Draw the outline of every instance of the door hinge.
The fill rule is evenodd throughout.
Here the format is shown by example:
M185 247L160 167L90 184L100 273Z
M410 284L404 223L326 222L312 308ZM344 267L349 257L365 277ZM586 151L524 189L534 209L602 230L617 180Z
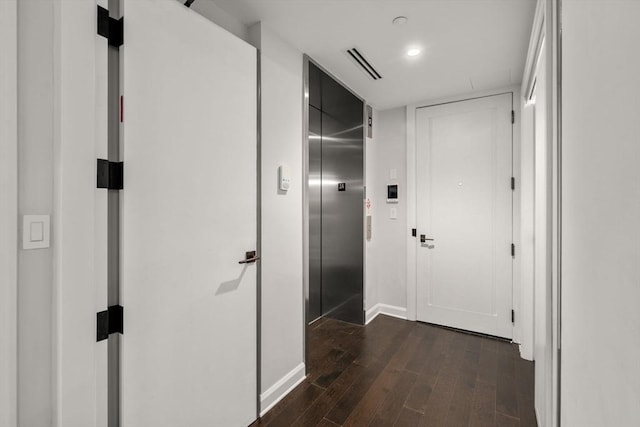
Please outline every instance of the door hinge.
M119 305L109 306L107 310L97 313L97 332L96 336L97 342L108 339L109 335L115 333L123 334L123 307Z
M416 237L417 235L417 230L416 228L412 228L411 233L412 237Z
M97 188L104 188L112 190L119 190L123 189L123 162L113 162L102 159L97 159Z
M515 190L515 177L511 177L511 189L514 190Z
M514 124L515 122L515 112L513 109L511 112L511 123Z
M512 308L511 313L511 320L512 324L515 324L515 312Z
M514 257L515 257L515 244L512 243L511 246L511 256Z
M194 2L196 0L186 0L184 4L187 8L191 8L190 7Z
M118 48L123 44L123 18L116 19L109 16L109 11L101 6L97 6L97 34L106 38L111 46Z

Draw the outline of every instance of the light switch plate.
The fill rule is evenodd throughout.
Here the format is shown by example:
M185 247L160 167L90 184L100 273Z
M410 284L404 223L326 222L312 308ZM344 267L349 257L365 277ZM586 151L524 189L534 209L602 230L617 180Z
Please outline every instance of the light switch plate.
M390 219L397 219L397 209L395 207L391 207L390 210Z
M50 246L50 215L23 215L23 249L26 250L46 248Z
M394 169L390 169L389 174L389 179L393 180L397 179L397 169L393 168Z

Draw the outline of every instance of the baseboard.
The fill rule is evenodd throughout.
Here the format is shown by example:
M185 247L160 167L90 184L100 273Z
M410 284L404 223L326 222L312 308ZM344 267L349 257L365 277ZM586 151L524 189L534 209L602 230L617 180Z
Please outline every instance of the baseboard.
M366 311L365 324L367 324L380 314L382 314L398 318L405 320L407 319L407 309L402 307L394 306L380 303L369 309Z
M518 344L520 356L523 359L529 361L533 361L533 352L529 348L522 344Z
M380 314L380 304L376 304L371 308L366 310L365 317L365 325L368 324Z
M265 414L297 386L305 379L305 364L301 363L272 386L270 388L260 395L261 408L260 413L260 417Z

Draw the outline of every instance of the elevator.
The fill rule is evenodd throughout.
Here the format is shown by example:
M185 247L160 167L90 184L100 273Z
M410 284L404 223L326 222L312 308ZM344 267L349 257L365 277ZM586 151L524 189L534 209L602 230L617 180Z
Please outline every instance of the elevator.
M364 236L363 210L365 194L364 181L364 151L365 147L364 102L314 63L309 60L307 78L308 104L308 228L309 279L307 321L312 322L325 316L353 323L363 324Z

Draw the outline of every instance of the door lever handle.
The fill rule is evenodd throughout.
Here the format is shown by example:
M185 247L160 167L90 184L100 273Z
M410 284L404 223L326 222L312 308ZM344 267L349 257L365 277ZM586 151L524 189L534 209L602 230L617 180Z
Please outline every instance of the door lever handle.
M428 241L434 241L434 239L432 238L426 238L426 235L422 234L420 236L420 242L422 243L426 243Z
M239 264L249 264L254 263L259 260L260 260L260 256L257 256L256 251L247 251L245 255L245 259L240 261L239 260Z

